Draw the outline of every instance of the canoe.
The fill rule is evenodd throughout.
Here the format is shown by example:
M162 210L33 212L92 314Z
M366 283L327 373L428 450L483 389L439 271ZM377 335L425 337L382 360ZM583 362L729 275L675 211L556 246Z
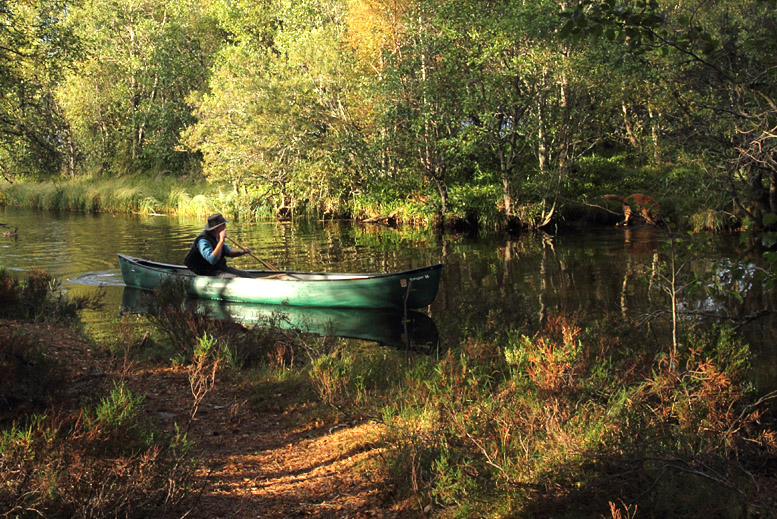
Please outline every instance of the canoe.
M436 298L442 269L441 264L395 273L358 274L255 270L246 271L253 277L225 278L196 275L184 266L160 263L119 254L118 260L125 285L153 291L165 278L179 279L188 283L187 293L194 297L227 301L314 307L413 309L426 307Z
M291 330L323 337L340 337L380 343L384 345L426 353L434 352L439 340L437 327L433 319L424 313L414 310L405 312L391 309L308 307L237 302L195 298L188 301L192 308L203 315L217 319L235 322L250 327ZM125 287L122 298L122 313L145 314L147 310L147 300L151 293L137 288Z

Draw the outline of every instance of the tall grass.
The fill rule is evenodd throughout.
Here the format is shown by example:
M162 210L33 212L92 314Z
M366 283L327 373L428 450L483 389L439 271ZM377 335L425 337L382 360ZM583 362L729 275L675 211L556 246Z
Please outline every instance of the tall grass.
M239 219L255 219L272 217L274 213L265 200L252 190L246 190L241 193L202 181L165 176L150 177L139 176L98 179L78 179L30 183L18 183L0 186L0 204L58 211L127 213L140 214L170 214L190 216L204 216L218 211Z

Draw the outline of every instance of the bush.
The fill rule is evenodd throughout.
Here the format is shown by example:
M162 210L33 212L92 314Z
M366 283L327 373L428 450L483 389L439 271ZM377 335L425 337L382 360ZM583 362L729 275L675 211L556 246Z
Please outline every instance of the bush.
M747 381L749 350L724 329L694 332L684 339L686 346L671 363L645 346L624 354L616 339L589 335L567 319L550 319L545 330L532 337L516 332L502 346L492 341L471 339L455 351L450 351L433 370L407 370L392 389L392 401L381 409L385 430L385 468L400 489L415 495L425 504L448 510L450 517L492 516L599 517L606 515L613 501L659 517L713 516L750 517L766 511L773 496L762 492L774 483L768 462L777 452L774 416L770 406L777 393L755 397Z
M160 443L158 433L142 420L140 413L142 398L134 395L121 385L116 385L110 395L95 406L70 414L51 412L45 416L39 415L2 433L0 440L0 473L4 474L0 487L0 507L10 517L38 517L61 518L86 517L148 517L175 506L187 494L193 469L187 457L189 447L184 437L177 436Z
M27 414L44 409L55 392L56 386L55 365L44 356L40 342L20 331L16 331L0 337L0 424L5 423L20 415Z
M4 318L62 323L77 321L79 310L87 308L100 308L102 294L91 296L65 296L60 290L60 282L42 270L32 270L25 279L20 280L12 276L4 269L0 268L0 317Z
M206 335L212 335L217 324L206 312L200 311L194 306L188 304L187 297L188 282L166 277L152 293L148 294L145 300L146 306L146 315L150 323L167 336L171 344L180 356L188 360L192 359L194 350L200 338Z

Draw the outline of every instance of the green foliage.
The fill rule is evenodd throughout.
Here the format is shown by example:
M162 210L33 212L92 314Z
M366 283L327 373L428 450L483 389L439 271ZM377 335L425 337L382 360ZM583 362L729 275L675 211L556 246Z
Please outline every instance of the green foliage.
M494 227L501 222L502 216L498 210L498 201L501 194L496 185L458 185L450 187L450 209L452 213L462 219L473 223L475 227L483 228Z
M104 398L95 406L93 416L87 415L86 422L86 429L92 429L100 426L116 428L124 428L126 432L128 424L136 417L141 407L144 399L142 395L134 395L125 387L123 383L115 383L108 397Z
M437 362L413 357L401 370L375 378L367 375L377 364L362 359L363 353L336 348L312 360L310 375L321 399L341 409L378 409L384 423L385 469L397 487L451 517L533 515L541 510L558 518L569 515L592 517L606 514L613 495L649 514L682 517L686 510L763 510L757 482L770 477L767 472L747 473L738 465L743 456L753 460L774 450L772 421L758 422L773 394L755 404L748 378L750 353L729 329L705 327L689 332L673 364L650 362L656 353L651 346L623 342L594 330L584 332L567 319L549 319L545 330L531 337L517 330L508 336L504 347L492 341L472 338ZM668 480L645 492L644 482L661 473ZM682 496L671 490L672 485L684 488ZM737 498L726 492L735 487ZM607 477L615 471L621 474L618 478ZM624 464L632 469L623 474Z
M234 4L217 12L225 26L234 31L237 37L235 41L222 47L211 79L209 92L191 97L199 122L188 129L186 136L187 145L203 154L205 174L211 179L236 185L248 185L260 192L264 201L271 200L276 212L314 210L330 213L339 209L342 200L352 188L357 170L350 168L353 158L361 153L350 110L357 100L348 51L337 41L343 28L338 2L321 1L303 7L281 2L271 14L269 4ZM237 13L250 19L273 19L274 34L253 34L233 25Z
M599 222L587 209L563 207L568 200L592 202L605 193L645 192L684 218L696 229L722 229L721 215L740 205L761 207L756 222L777 205L771 190L777 174L771 160L775 119L775 13L769 1L747 0L739 3L691 1L680 6L664 1L584 0L563 5L545 0L497 3L475 0L397 4L337 0L192 3L151 0L136 2L106 0L92 3L10 2L3 12L2 47L18 59L0 59L1 175L13 182L59 175L112 177L118 190L50 184L24 196L4 188L7 197L30 206L85 210L205 213L216 209L246 219L313 213L325 217L350 216L429 224L448 218L482 226L540 226L583 217ZM193 186L151 190L137 175L150 174L167 187L186 174Z
M100 308L101 295L91 296L67 296L59 290L59 282L44 271L31 271L24 280L13 276L4 269L0 268L0 317L7 318L50 322L54 323L77 322L78 310L85 308Z
M84 54L57 89L56 94L68 120L75 145L86 160L84 166L88 171L116 175L132 172L188 172L196 168L197 158L178 148L178 138L182 129L193 121L189 107L185 101L188 92L203 84L211 51L210 36L213 32L198 3L150 0L142 2L88 2L70 6L69 25L84 43Z
M0 175L7 180L17 178L37 178L59 173L65 164L68 140L67 135L67 123L55 99L54 88L79 51L79 41L63 22L69 7L67 1L24 1L10 0L3 2L0 12L0 46L3 50L0 56L0 145Z
M111 393L96 406L70 414L59 412L35 416L25 422L3 430L0 440L0 469L4 476L0 489L0 506L14 517L27 517L31 511L47 517L141 517L163 512L176 504L188 491L193 468L188 458L188 445L184 438L165 438L143 420L140 405L142 398L134 395L122 385L116 385Z

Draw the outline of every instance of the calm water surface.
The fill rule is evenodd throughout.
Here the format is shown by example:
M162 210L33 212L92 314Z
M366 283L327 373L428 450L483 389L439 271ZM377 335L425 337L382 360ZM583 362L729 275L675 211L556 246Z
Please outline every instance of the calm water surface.
M474 334L497 336L509 328L535 329L545 317L564 313L599 322L621 324L641 321L668 306L656 269L660 247L666 236L649 227L596 229L555 235L529 234L518 237L474 237L463 235L438 235L425 231L392 229L341 222L300 221L293 223L229 223L229 235L281 269L339 272L382 272L408 269L441 262L445 265L439 295L426 313L439 331L439 347L445 349ZM85 316L88 326L98 328L117 317L126 294L116 260L117 252L168 263L181 263L190 243L203 227L202 219L155 216L64 214L13 208L0 208L0 222L19 229L18 238L0 237L0 266L18 272L41 268L62 280L65 289L79 294L104 290L105 311ZM742 257L735 238L721 239L714 258L698 260L687 266L701 272L713 270L719 283L741 294L742 300L719 301L704 296L687 305L688 310L743 315L777 308L777 297L753 277L761 259L757 254ZM772 313L742 330L756 353L756 377L759 385L777 385L777 320ZM650 326L643 326L645 339L668 344L665 321L657 320ZM240 268L263 268L247 255L230 263Z

